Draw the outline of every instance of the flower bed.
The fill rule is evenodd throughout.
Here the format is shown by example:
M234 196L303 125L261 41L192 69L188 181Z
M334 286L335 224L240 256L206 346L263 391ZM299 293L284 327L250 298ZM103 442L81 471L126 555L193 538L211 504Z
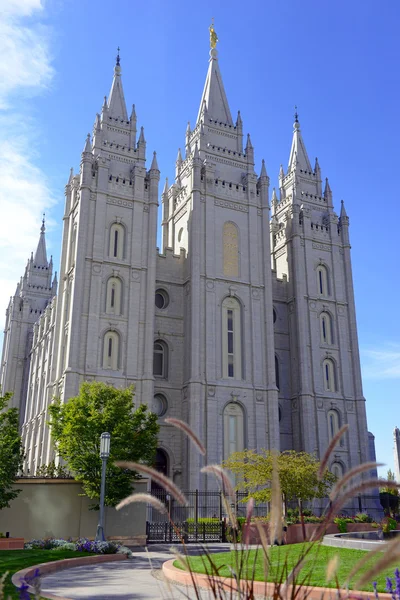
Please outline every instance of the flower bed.
M49 538L47 539L35 539L28 542L23 546L26 550L42 550L63 551L67 550L79 552L85 552L99 554L124 554L128 556L132 555L131 551L125 546L117 542L111 541L94 541L87 538L80 538L74 542L72 539L67 540L54 538Z

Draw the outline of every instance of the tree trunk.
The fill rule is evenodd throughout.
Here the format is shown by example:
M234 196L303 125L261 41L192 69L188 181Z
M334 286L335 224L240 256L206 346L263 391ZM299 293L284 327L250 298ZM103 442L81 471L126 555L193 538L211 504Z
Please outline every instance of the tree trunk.
M300 499L298 499L299 510L301 523L302 527L303 541L306 541L306 533L305 528L303 511L302 504L302 500Z

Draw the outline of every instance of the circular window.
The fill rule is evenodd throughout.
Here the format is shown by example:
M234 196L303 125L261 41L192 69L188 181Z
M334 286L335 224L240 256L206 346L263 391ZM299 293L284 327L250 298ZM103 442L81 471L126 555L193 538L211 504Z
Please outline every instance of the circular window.
M155 304L158 309L163 309L167 307L169 303L169 297L166 291L165 290L157 289L155 295Z
M167 400L164 395L160 394L156 394L153 399L151 410L154 413L159 417L163 416L166 413L168 406Z
M277 314L275 308L273 308L273 323L275 323L277 318Z
M181 242L182 237L183 233L183 227L179 230L178 237L178 242Z

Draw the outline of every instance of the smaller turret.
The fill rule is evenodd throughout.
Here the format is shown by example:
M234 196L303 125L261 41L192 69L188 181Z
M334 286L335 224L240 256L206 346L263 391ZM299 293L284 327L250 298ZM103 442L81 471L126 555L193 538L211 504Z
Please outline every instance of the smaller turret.
M188 121L186 130L185 141L185 147L186 159L190 154L190 141L191 131L190 122Z
M248 165L248 167L254 166L254 150L253 146L251 142L250 134L247 134L247 141L245 151L246 156Z
M145 159L146 151L146 141L144 135L144 129L142 125L140 132L139 139L138 138L137 148L139 156L139 158Z

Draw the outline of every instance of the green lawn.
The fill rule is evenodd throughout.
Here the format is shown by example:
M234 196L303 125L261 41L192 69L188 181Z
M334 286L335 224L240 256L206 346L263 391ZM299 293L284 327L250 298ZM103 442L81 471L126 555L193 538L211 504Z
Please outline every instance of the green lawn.
M11 582L11 576L16 572L27 567L42 563L69 558L76 558L80 556L89 556L88 552L77 552L69 550L59 550L55 551L47 550L12 550L10 551L0 551L0 577L8 571L4 592L4 599L12 598L13 600L19 598L18 592Z
M326 566L335 555L339 555L339 565L337 573L339 584L343 585L354 565L369 552L364 551L330 547L315 544L307 556L307 561L297 578L297 582L301 581L312 586L323 587L337 587L334 581L326 583ZM287 575L295 565L309 544L296 544L279 547L275 546L270 549L270 568L266 577L262 550L249 550L243 557L243 564L247 561L248 567L243 569L243 580L247 571L250 579L254 567L255 571L254 579L260 581L276 581L285 580ZM228 553L219 553L211 555L213 563L220 569L219 574L226 577L232 576L228 566L237 571L236 560L240 558L240 553L230 552ZM210 566L203 556L190 557L190 563L193 570L200 573L211 573ZM397 564L381 573L377 579L379 591L385 592L386 576L392 577ZM360 573L364 573L382 557L382 553L378 553L361 569ZM362 588L367 591L373 591L372 583ZM175 567L183 568L178 560L174 562ZM352 581L350 587L356 582Z

